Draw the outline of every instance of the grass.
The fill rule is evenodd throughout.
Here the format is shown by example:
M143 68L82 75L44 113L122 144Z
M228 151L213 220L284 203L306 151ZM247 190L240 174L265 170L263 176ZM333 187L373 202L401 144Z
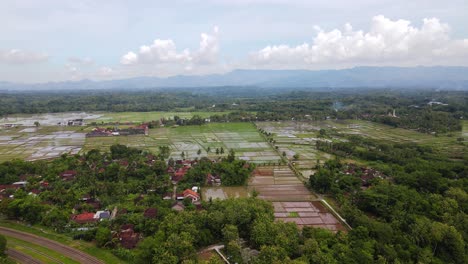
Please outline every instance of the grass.
M74 260L64 256L57 252L51 250L42 246L25 241L17 239L12 237L6 236L8 248L11 248L21 252L30 256L37 260L41 261L45 263L62 263L69 264L80 263Z
M299 217L299 213L297 212L289 212L288 217L293 217L294 218Z
M75 248L95 257L107 263L128 263L118 258L109 251L102 249L98 248L94 245L83 241L75 240L67 236L60 234L58 234L44 227L40 226L26 226L22 224L14 222L4 220L0 222L0 226L9 228L24 232L33 234L50 239L71 247Z

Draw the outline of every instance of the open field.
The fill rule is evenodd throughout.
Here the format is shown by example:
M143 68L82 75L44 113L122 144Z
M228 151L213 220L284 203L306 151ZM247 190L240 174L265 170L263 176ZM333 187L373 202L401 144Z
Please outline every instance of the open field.
M314 194L312 194L296 176L292 170L286 166L268 166L264 167L258 167L254 172L248 186L250 190L258 192L258 197L272 202L276 221L292 222L296 223L299 227L306 226L311 226L325 228L333 231L346 230L342 225L321 203Z
M280 157L276 153L257 131L254 125L250 123L211 123L199 126L184 126L165 128L150 129L149 136L138 135L123 137L109 137L87 138L84 150L86 151L95 148L103 150L108 150L111 145L117 143L148 150L157 153L159 146L169 146L171 150L171 157L179 159L183 151L186 158L193 158L206 156L213 158L227 154L229 149L234 149L236 156L247 161L260 164L267 163L276 163L280 161ZM225 153L218 155L214 152L218 149L224 148ZM197 154L198 150L202 151L200 155Z
M58 126L50 127L45 127L41 126L37 128L33 127L0 128L0 162L7 161L15 158L19 158L27 160L33 160L57 157L65 153L74 154L78 153L81 149L85 142L85 134L80 129L82 128L70 127L62 127Z
M250 195L248 188L245 186L241 186L237 187L204 187L201 189L202 193L202 196L203 200L208 201L211 199L215 200L216 199L225 200L223 199L234 198L238 198L249 197Z
M158 120L162 118L169 119L173 119L175 115L183 118L189 119L194 116L197 115L203 118L206 118L213 115L221 115L230 113L228 112L111 112L99 112L97 117L88 120L87 122L94 122L98 123L105 122L118 122L122 123L127 122L146 122Z

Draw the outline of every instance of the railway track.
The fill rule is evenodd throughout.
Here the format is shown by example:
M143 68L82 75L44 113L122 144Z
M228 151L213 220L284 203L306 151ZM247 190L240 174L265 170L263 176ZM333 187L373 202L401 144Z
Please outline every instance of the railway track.
M7 249L6 252L6 254L14 260L20 263L31 264L41 264L43 263L37 260L36 260L30 256L22 253L16 250L12 249Z
M103 264L104 262L90 255L79 250L73 248L43 237L27 233L4 227L0 227L0 234L12 237L32 243L45 247L62 254L72 259L84 264Z

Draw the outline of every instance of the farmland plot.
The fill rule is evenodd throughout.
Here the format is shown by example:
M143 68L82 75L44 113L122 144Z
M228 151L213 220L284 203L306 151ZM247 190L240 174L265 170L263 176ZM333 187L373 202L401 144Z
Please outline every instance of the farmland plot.
M274 213L276 221L292 222L296 223L299 227L310 226L325 228L333 231L346 230L341 224L304 185L287 166L268 166L266 167L258 167L254 172L248 186L250 190L258 192L258 197L272 202L274 209Z

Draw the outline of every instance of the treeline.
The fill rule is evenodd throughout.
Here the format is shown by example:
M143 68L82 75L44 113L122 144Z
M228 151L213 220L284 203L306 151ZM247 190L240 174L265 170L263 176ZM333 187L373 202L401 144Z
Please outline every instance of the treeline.
M68 93L52 92L38 92L0 93L0 117L18 113L46 113L76 111L106 111L113 112L134 111L138 112L155 111L187 111L226 112L226 114L213 114L210 119L214 122L254 121L303 120L348 119L364 119L386 124L392 126L418 130L426 133L443 133L462 129L460 120L465 119L468 112L468 92L459 91L407 90L333 90L329 92L317 91L300 91L268 93L264 95L256 93L250 94L244 89L242 94L227 96L223 94L180 91L156 91L152 90L128 92L120 91L105 91L87 92L81 91ZM204 119L198 118L193 120L176 120L182 125L203 123Z

